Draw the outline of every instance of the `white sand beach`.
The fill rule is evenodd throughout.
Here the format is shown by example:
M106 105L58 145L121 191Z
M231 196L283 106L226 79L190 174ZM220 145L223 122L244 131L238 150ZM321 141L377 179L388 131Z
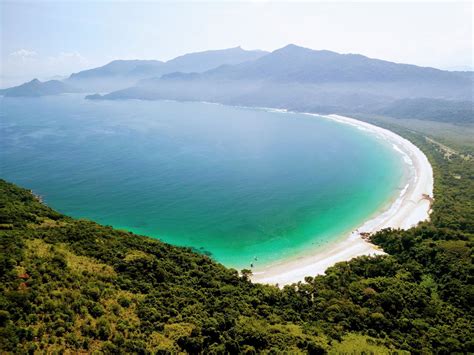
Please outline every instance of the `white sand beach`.
M341 239L329 244L325 247L315 249L313 253L306 255L285 260L266 267L253 269L252 281L257 283L276 284L282 286L303 280L307 276L313 276L324 273L327 268L338 262L347 261L357 256L381 254L385 253L380 248L364 240L363 236L388 227L406 229L416 225L420 222L429 219L430 206L433 195L433 175L432 168L427 158L420 149L406 139L388 130L352 118L336 115L329 115L324 117L368 131L391 143L394 149L398 151L411 169L411 174L406 186L401 192L399 197L387 208L360 226L348 236L341 236Z

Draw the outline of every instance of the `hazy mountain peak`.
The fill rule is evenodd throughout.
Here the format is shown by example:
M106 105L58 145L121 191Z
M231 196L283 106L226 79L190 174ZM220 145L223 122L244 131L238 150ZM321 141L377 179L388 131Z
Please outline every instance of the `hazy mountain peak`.
M300 46L293 44L289 44L283 47L275 50L271 53L293 53L291 54L300 53L305 53L316 52L315 50L308 48Z
M0 93L5 96L9 96L13 97L18 96L27 96L31 97L49 95L54 95L62 93L69 93L78 91L73 87L58 80L51 80L42 82L36 78L28 82L15 87L10 88L1 90Z
M303 62L308 63L323 60L324 61L336 59L340 59L345 56L345 55L334 52L327 50L315 50L308 48L299 46L292 44L286 46L276 50L270 53L267 57L273 60L284 60L288 61L288 64L295 65L299 65Z
M245 50L240 46L229 48L222 49L210 50L190 53L179 56L173 59L166 62L168 64L174 63L178 63L184 61L190 61L199 59L203 59L209 61L222 61L219 65L228 64L237 64L244 61L257 59L259 57L267 53L268 52L263 51ZM238 54L238 57L232 57Z
M67 81L84 89L84 91L109 91L132 86L141 81L152 78L160 77L167 74L179 72L185 73L198 72L203 72L224 65L233 65L257 59L268 53L261 51L247 51L238 46L237 47L215 50L211 50L185 54L165 62L154 60L114 60L104 66L83 71L71 75Z
M300 46L299 46L295 44L290 43L283 47L276 50L274 51L284 51L301 50L312 50L306 47Z

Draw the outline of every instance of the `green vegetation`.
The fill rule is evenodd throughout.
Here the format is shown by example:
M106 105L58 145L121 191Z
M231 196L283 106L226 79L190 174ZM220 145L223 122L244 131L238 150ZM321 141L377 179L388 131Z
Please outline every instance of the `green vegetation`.
M386 355L395 353L402 354L410 354L406 351L395 351L390 349L385 346L381 345L381 341L371 337L355 334L354 333L344 336L341 342L335 342L329 351L329 355L336 354L349 354L353 355L364 354L369 354Z
M414 99L404 99L398 100L390 104L386 107L380 110L382 114L396 118L412 119L444 122L448 122L456 124L470 124L474 123L474 103L471 101L459 101L425 98L418 98Z
M257 352L320 353L390 353L397 352L428 353L474 352L473 316L474 296L472 256L474 228L474 161L467 151L446 151L446 147L410 131L397 129L425 151L433 166L435 174L435 199L432 220L408 231L383 230L371 238L391 255L374 257L362 257L330 267L325 276L307 277L306 282L280 289L271 286L255 285L232 269L228 269L189 249L170 246L162 242L84 220L77 220L61 215L39 202L30 192L0 180L0 352L24 353L33 351L52 352L64 351L117 353L126 352L253 353Z
M470 123L461 123L454 119L449 122L439 122L423 120L411 118L407 119L395 118L388 116L375 115L357 114L352 114L347 113L350 117L354 117L364 121L396 131L403 135L407 132L415 132L421 135L429 137L456 150L463 151L469 150L472 156L474 153L474 124Z

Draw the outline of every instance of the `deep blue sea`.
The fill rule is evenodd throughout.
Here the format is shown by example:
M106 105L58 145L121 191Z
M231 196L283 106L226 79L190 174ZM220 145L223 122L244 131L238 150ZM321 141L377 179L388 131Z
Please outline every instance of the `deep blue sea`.
M261 109L240 108L200 103L159 101L85 101L82 95L63 95L38 98L0 98L0 174L2 178L30 189L41 196L48 205L70 216L84 218L157 238L173 244L193 247L207 253L226 265L238 268L247 267L258 256L257 264L270 263L329 242L356 227L394 199L403 185L403 160L389 144L369 133L327 119L292 113L271 112Z

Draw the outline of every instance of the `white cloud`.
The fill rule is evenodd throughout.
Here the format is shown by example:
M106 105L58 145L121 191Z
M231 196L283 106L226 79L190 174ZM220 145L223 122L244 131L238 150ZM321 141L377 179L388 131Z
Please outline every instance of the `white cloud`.
M38 54L34 51L29 50L25 49L20 49L18 50L13 52L9 54L10 57L14 59L19 59L24 62L29 59L35 58L37 55Z

